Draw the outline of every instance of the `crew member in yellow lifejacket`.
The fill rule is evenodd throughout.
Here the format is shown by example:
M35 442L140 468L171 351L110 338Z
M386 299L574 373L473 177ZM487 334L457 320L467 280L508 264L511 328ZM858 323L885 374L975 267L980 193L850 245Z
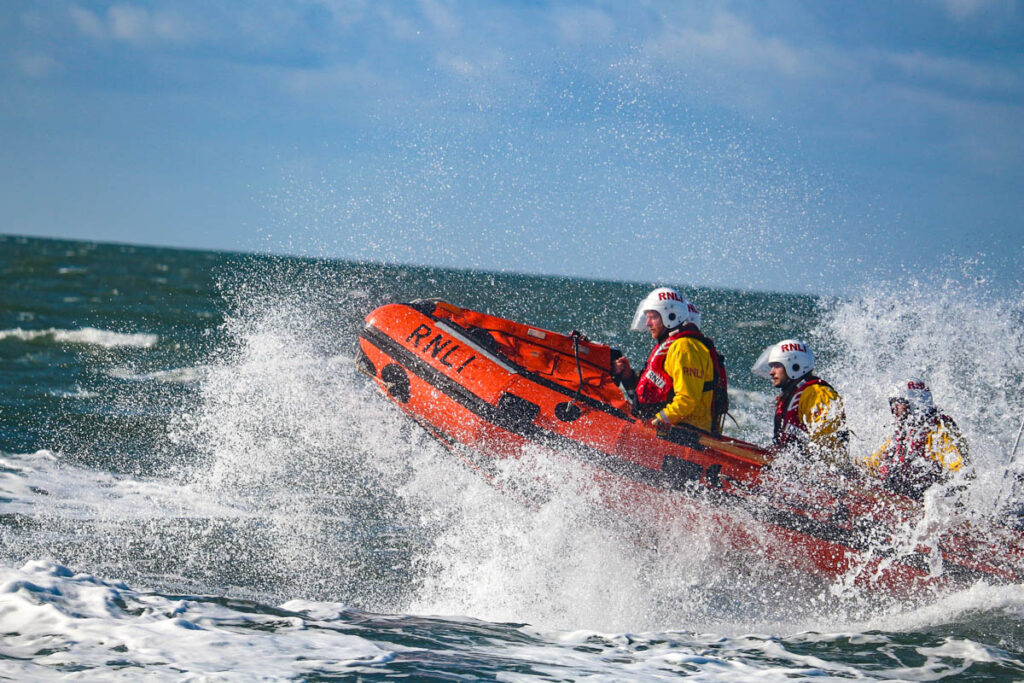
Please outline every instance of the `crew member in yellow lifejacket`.
M947 480L954 472L962 471L968 456L967 441L952 418L939 412L934 405L931 392L922 379L912 377L895 384L889 400L894 420L892 433L872 455L862 460L861 464L881 479L888 488L919 500L930 485Z
M685 424L716 434L721 433L722 419L728 407L724 358L718 354L712 341L702 334L700 328L701 317L697 308L674 289L662 287L654 290L639 304L631 325L633 331L648 330L655 342L644 369L638 376L624 356L615 361L614 377L627 389L635 389L636 399L634 412L658 428Z
M777 399L774 421L773 449L777 451L795 448L807 457L821 460L830 465L845 470L850 466L848 451L848 433L843 403L837 391L829 384L814 374L814 355L803 341L787 339L765 349L751 370L754 374L771 379L774 387L782 390Z

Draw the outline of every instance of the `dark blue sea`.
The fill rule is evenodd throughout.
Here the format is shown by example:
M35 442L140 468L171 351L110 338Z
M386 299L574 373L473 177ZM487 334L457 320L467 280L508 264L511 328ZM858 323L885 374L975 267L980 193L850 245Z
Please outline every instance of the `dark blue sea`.
M806 338L818 355L818 371L844 394L856 456L868 453L888 432L887 388L903 374L925 375L940 406L957 420L970 442L973 474L966 499L982 515L1013 496L1006 471L1024 407L1024 293L998 291L961 269L921 279L901 277L835 298L698 288L685 282L627 283L0 236L0 678L12 680L231 680L650 681L690 678L701 681L1003 681L1024 680L1024 586L984 584L896 597L783 569L765 559L730 550L694 529L638 530L597 507L577 483L530 507L488 485L402 415L354 365L358 333L365 315L385 302L435 297L554 330L577 330L624 350L636 366L645 359L650 339L627 330L636 304L655 283L676 286L702 310L705 329L728 359L734 419L726 433L763 444L769 440L773 390L748 370L763 347L787 337Z

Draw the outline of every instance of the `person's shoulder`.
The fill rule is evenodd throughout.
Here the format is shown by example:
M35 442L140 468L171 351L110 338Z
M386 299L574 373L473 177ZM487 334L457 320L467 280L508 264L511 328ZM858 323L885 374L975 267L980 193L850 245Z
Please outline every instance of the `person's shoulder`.
M710 359L710 353L705 345L697 338L690 336L681 336L672 341L671 350L681 353L707 355Z
M959 431L959 428L955 420L949 415L939 411L936 415L936 424L940 427L952 431Z
M684 333L672 340L674 345L681 345L696 348L706 349L706 345L702 342L702 334L698 328L688 328L682 332ZM685 333L690 332L690 334Z
M805 388L804 394L813 397L822 397L830 399L839 399L838 391L830 384L819 378L819 381L812 384Z

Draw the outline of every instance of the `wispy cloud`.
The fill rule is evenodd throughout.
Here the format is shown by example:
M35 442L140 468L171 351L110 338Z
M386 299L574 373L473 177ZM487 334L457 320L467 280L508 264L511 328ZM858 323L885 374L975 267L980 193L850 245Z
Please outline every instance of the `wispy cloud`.
M1014 0L938 0L949 16L956 20L964 20L985 13L991 13L1003 15L1017 11Z
M816 64L809 54L780 38L762 34L749 22L737 15L718 11L707 30L684 25L666 25L661 36L650 43L649 47L671 58L679 59L694 66L710 61L737 69L772 72L789 77L801 77L816 70Z
M62 70L62 66L59 61L52 56L48 54L40 52L32 52L30 53L20 53L15 56L15 62L20 73L24 76L31 79L41 79L52 75Z
M97 12L75 5L68 9L73 24L81 34L96 40L115 41L140 46L162 43L187 43L194 35L189 25L182 17L171 10L150 10L146 8L127 4L111 5L105 12Z
M424 16L436 32L445 36L455 36L461 32L462 23L458 15L455 11L439 0L419 0L418 6Z
M935 87L950 91L962 92L966 96L987 94L997 98L1024 96L1024 69L1007 65L934 55L917 50L911 52L900 52L886 51L873 54L876 65L889 68L891 74L924 87Z
M556 11L554 21L558 38L563 42L575 45L581 45L605 42L614 36L616 23L614 18L603 10L594 8L567 8Z

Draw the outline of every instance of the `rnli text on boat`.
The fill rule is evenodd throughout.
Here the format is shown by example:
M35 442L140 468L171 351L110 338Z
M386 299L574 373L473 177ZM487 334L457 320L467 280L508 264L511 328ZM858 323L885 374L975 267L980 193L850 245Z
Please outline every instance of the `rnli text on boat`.
M435 336L425 343L421 350L419 344L436 332L426 324L420 324L406 339L406 343L411 343L412 347L425 356L429 355L447 367L455 367L454 362L449 362L448 357L455 355L455 360L459 360L456 352L462 348L451 339L447 338L438 331ZM456 368L456 373L461 373L477 356L471 355Z

